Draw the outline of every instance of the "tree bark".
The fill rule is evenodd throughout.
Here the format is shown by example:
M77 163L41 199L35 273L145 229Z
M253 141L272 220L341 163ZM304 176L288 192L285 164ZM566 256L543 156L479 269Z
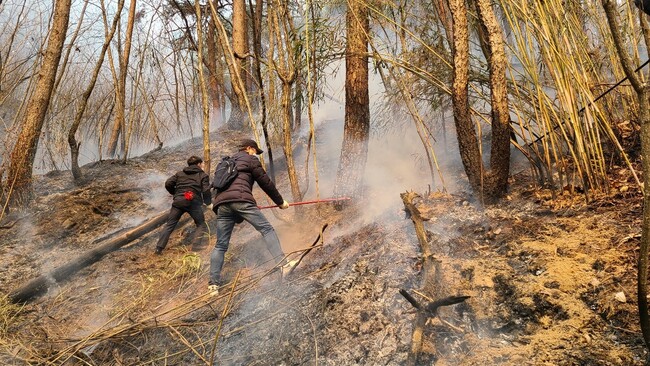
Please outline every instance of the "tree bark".
M71 153L71 170L74 180L78 181L83 177L78 162L80 143L76 140L75 135L81 123L82 118L87 106L89 98L93 91L97 81L105 56L106 52L115 33L119 20L119 16L124 4L124 0L120 0L118 3L117 11L109 32L108 28L106 33L104 43L98 57L98 60L94 69L91 81L82 95L76 111L73 123L68 132L68 142ZM107 27L107 22L105 17L106 13L102 1L102 8L105 26Z
M505 69L507 64L503 36L490 1L486 0L477 0L478 23L481 48L488 62L490 78L491 108L491 145L489 170L484 166L481 145L481 139L471 118L468 90L469 76L469 36L466 3L461 0L450 0L449 6L452 16L452 38L453 74L452 97L455 124L461 159L472 190L483 203L494 203L504 196L507 191L510 160L510 121L507 94L507 83Z
M71 0L56 0L54 6L54 13L50 35L43 62L38 74L34 93L29 100L22 124L22 128L10 156L10 162L6 184L12 202L22 202L32 197L32 170L41 132L49 106L53 88L69 22Z
M203 152L203 158L205 165L205 171L209 174L211 170L209 129L210 123L210 113L208 90L204 73L203 61L204 57L202 18L201 6L199 0L195 0L195 8L197 23L197 53L198 51L196 66L198 71L202 105L202 116Z
M346 25L347 41L345 54L346 68L345 93L345 119L341 152L334 191L337 196L361 197L363 193L363 179L367 158L370 120L368 82L368 55L367 57L369 27L368 10L364 2L360 0L350 0L346 13ZM342 204L336 204L337 209L342 208Z
M119 60L120 74L115 88L116 100L116 112L110 139L108 145L108 153L109 157L115 157L118 140L121 134L124 140L125 128L125 108L126 78L129 61L135 17L136 0L131 0L129 10L129 15L127 25L126 37L122 55L119 56Z
M449 6L452 16L452 45L453 67L452 100L454 119L461 159L470 184L474 192L481 194L483 185L482 177L483 167L476 130L470 116L468 89L469 79L469 39L467 13L467 8L464 0L449 0Z
M490 78L491 104L491 130L490 168L484 183L484 195L487 202L496 202L506 194L509 174L510 158L510 122L506 73L507 62L503 37L502 33L493 9L491 1L487 0L476 0L481 26L486 31L487 41L487 51L486 58L488 62Z
M294 94L294 98L295 104L293 110L293 131L300 131L302 123L302 103L304 98L300 72L297 76L297 82L295 83Z
M233 66L242 83L233 82L233 90L238 97L232 99L231 108L231 113L228 122L230 128L239 130L244 127L244 113L242 109L243 106L241 102L243 97L239 95L246 93L247 78L246 73L247 68L246 55L248 54L247 19L245 0L233 0L232 35L232 44L234 59Z
M277 55L278 61L273 60L274 68L282 83L281 94L283 150L286 160L288 175L292 192L292 197L295 203L302 200L302 195L299 185L293 156L292 137L292 110L291 99L293 87L295 83L297 74L295 64L292 47L295 33L290 19L288 10L282 1L274 2L273 11L269 13L270 23L270 33L274 33L274 38L278 40L277 47Z
M302 200L302 194L299 185L294 161L292 145L292 135L290 113L292 107L290 102L291 92L291 84L289 83L283 82L282 87L282 98L281 100L283 112L283 149L286 160L287 168L287 175L288 173L291 188L293 201L298 202Z
M224 85L222 64L219 60L216 33L216 25L214 20L211 16L206 31L207 54L205 56L208 75L209 85L212 103L212 107L216 114L220 115L222 109L225 101L223 93Z
M262 56L262 30L263 6L264 2L261 0L256 0L254 9L252 4L249 0L249 4L254 17L252 24L253 28L253 51L255 55L255 65L254 70L258 85L259 95L261 107L261 120L260 122L266 146L266 150L269 162L268 174L275 183L275 169L273 155L268 128L266 94L264 80L262 76L261 58Z
M636 93L639 106L638 121L641 128L641 135L642 162L644 179L643 190L643 216L642 233L638 261L637 291L638 309L641 329L646 348L650 349L650 315L648 311L648 260L650 244L650 128L650 103L648 99L650 95L648 83L641 80L634 71L634 66L622 38L619 18L615 3L611 0L601 0L606 15L614 44L618 52L618 56L625 73Z

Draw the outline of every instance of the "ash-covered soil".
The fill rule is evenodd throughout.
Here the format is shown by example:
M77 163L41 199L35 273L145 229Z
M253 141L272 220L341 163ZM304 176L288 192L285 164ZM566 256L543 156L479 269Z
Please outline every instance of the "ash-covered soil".
M178 227L162 257L153 255L158 229L143 236L62 281L49 283L49 292L20 307L3 300L0 321L0 364L102 365L405 365L411 348L417 312L398 291L405 288L422 303L453 295L472 296L461 304L444 307L424 327L420 365L643 365L647 356L639 328L636 300L636 263L641 227L641 197L622 169L613 182L612 194L585 202L584 196L533 188L525 175L514 176L508 200L484 209L462 192L451 194L421 192L416 206L427 220L424 224L433 258L423 258L414 229L398 194L382 212L367 212L372 195L340 212L325 204L265 212L278 231L285 250L295 258L314 243L324 224L329 224L321 238L291 275L282 277L267 256L256 232L246 224L236 227L224 270L228 282L216 296L206 292L209 255L215 241L214 233L195 244L187 241L193 229L189 221ZM197 139L182 145L153 152L127 162L105 161L84 167L86 183L76 186L68 172L51 173L36 179L37 198L28 209L10 212L0 223L0 292L7 295L37 276L48 273L119 234L168 209L169 198L162 185L165 179L183 166L189 154L201 155L201 141ZM221 132L213 137L212 150L217 153L231 149L227 141L239 135ZM423 278L422 261L435 260L436 278ZM290 197L287 178L280 174L277 181L282 193ZM427 281L435 281L440 293L423 293ZM268 203L262 192L258 191L259 204ZM207 221L214 222L214 214L206 212Z

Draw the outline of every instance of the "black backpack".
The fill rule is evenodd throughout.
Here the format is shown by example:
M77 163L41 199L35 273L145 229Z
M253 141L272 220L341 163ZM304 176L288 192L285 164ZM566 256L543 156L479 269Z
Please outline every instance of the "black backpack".
M218 191L223 191L227 189L232 183L238 175L238 171L236 167L235 159L229 156L225 156L217 165L216 167L212 184L212 187Z

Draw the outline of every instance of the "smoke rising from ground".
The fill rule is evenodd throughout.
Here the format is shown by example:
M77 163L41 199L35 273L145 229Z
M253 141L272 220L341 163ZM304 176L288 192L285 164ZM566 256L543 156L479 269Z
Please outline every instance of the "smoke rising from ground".
M372 136L369 141L368 154L363 184L365 197L352 197L355 203L363 205L363 215L366 220L370 220L392 208L402 207L400 194L411 189L417 192L436 191L455 192L458 188L458 183L445 168L451 165L443 160L458 159L458 153L439 147L433 147L446 183L443 188L438 172L435 170L433 182L427 159L425 149L413 125L406 123L401 130L389 132L379 136ZM327 120L318 125L316 144L319 181L318 186L321 197L332 197L340 156L343 131L343 120ZM316 190L312 164L310 168L310 182L306 200L316 197ZM296 158L301 164L304 160L304 156Z

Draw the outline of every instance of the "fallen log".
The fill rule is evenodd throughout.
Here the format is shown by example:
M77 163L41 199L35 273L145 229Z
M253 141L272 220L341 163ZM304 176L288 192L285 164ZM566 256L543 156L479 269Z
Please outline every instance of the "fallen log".
M400 289L399 292L412 306L420 311L424 312L427 317L431 318L437 316L437 309L443 306L448 306L456 304L463 302L471 296L451 296L430 302L425 305L420 303L411 295L404 289Z
M438 282L439 271L437 267L439 263L433 256L424 226L422 216L413 201L420 196L416 193L411 191L400 194L403 201L408 218L413 222L422 255L422 273L425 293L437 293L436 289L432 287L440 283ZM411 339L411 348L409 351L406 365L411 366L417 365L420 354L422 351L424 328L425 324L430 317L429 311L418 311ZM422 306L411 297L404 296L414 307L420 309Z
M30 301L46 292L51 285L64 280L78 271L100 260L103 256L124 246L134 240L152 231L165 223L168 214L166 210L165 212L160 214L138 226L116 237L97 247L87 251L63 266L55 269L49 273L40 276L30 281L8 295L10 299L13 303L25 303Z

